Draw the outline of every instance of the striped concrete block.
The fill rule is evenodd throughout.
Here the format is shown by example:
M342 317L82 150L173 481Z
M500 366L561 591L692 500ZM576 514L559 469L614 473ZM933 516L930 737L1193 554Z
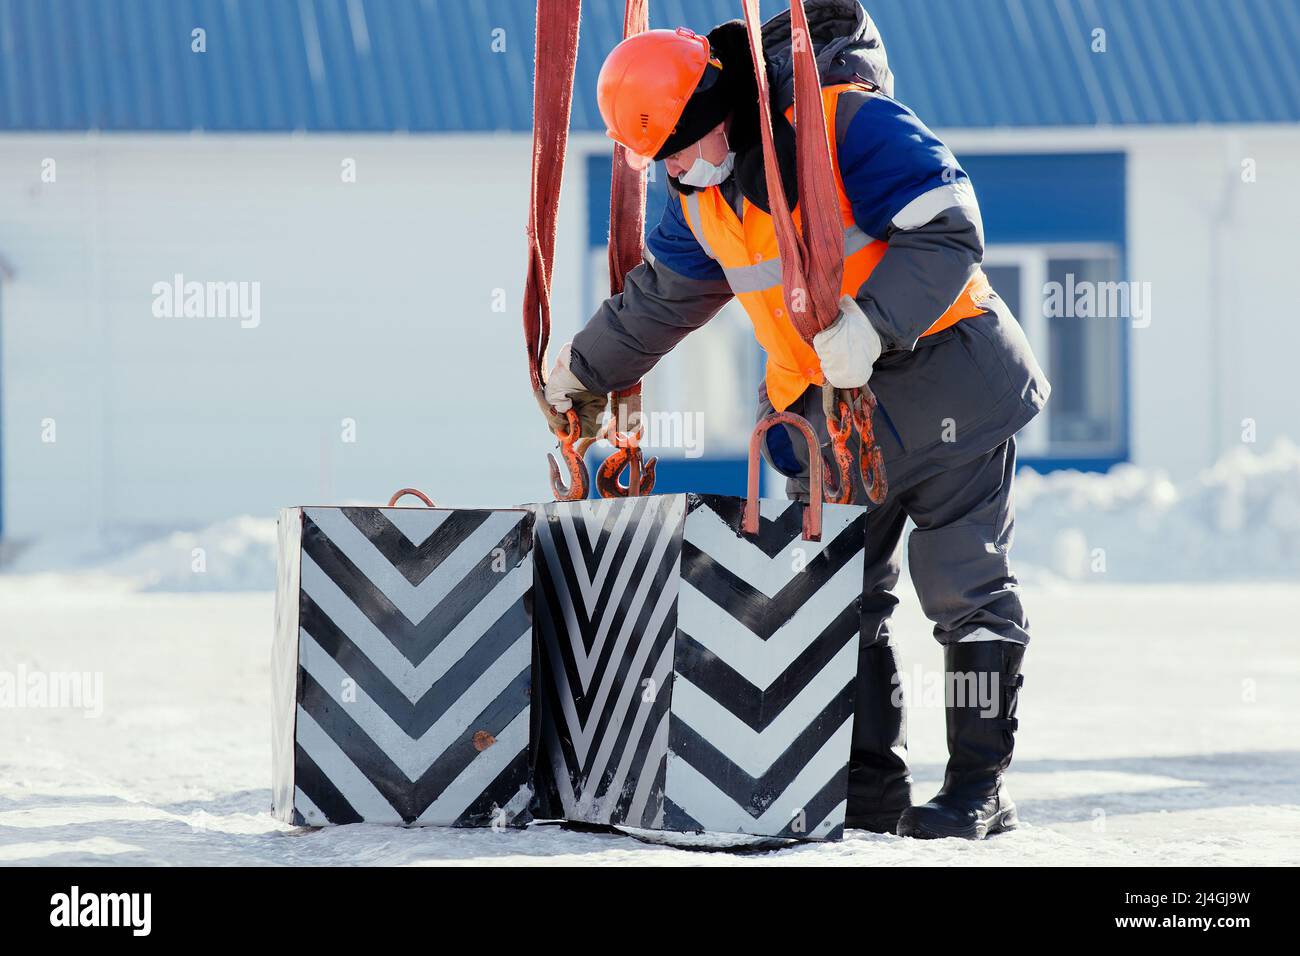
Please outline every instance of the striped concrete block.
M843 835L866 520L863 507L824 505L821 541L802 540L802 504L762 500L757 536L740 534L743 499L709 495L679 495L538 505L535 620L539 650L535 703L539 709L538 812L546 817L665 830L731 832L773 837L835 839Z
M435 508L312 507L283 509L279 522L279 573L274 651L273 813L292 824L316 826L356 822L464 826L526 822L530 796L530 726L532 546L533 515L525 510L456 510Z

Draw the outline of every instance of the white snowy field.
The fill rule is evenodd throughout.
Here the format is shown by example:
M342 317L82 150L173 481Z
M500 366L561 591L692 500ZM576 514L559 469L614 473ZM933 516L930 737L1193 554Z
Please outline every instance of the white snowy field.
M923 842L851 831L842 843L807 845L766 853L699 852L643 843L621 835L575 833L544 825L519 832L387 828L361 825L315 831L288 827L270 818L269 650L273 599L269 593L149 593L108 577L0 574L0 671L102 673L102 713L28 706L0 709L0 865L105 864L304 864L829 865L1300 864L1300 655L1296 648L1300 587L1292 583L1088 585L1043 581L1026 589L1034 639L1026 661L1019 744L1008 782L1021 808L1022 830L977 844L953 840ZM910 594L896 617L911 700L911 749L918 801L930 797L941 775L944 752L942 708L927 688L941 670L941 653Z

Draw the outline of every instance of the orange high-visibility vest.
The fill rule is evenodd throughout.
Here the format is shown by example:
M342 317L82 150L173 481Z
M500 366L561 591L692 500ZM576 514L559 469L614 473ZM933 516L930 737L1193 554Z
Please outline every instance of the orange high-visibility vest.
M753 322L756 339L767 354L766 381L768 396L775 410L785 410L808 386L825 384L814 348L803 340L788 316L782 283L782 269L771 215L744 199L742 217L738 217L718 186L679 196L687 224L705 252L720 264L732 289ZM854 222L850 200L843 186L835 150L831 152L844 235L844 266L841 294L855 295L887 250L887 243L867 236ZM932 335L982 311L980 304L993 292L982 270L978 270L957 299L923 334ZM839 96L848 89L871 91L860 84L841 84L822 89L829 143L835 143L836 108ZM801 228L801 210L793 209L795 227Z

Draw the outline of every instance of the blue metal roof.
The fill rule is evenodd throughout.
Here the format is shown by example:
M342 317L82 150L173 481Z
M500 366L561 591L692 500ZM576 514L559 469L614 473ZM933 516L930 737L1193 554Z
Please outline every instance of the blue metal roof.
M534 6L531 0L0 0L0 130L435 131L530 130ZM935 128L972 127L1284 122L1300 122L1300 5L1293 0L869 0L866 5L882 31L897 80L896 94ZM590 0L585 4L574 128L599 130L593 83L604 54L620 36L622 2ZM739 14L739 0L651 0L652 25L706 28ZM191 30L205 29L207 52L191 53ZM1096 28L1106 30L1106 53L1090 52ZM785 7L781 0L765 0L767 16Z

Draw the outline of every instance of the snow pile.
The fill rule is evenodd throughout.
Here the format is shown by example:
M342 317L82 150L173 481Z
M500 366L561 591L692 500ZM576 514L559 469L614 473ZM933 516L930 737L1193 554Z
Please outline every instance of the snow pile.
M1046 583L1056 580L1107 582L1300 580L1300 447L1281 441L1263 455L1239 449L1192 481L1176 485L1161 472L1122 464L1106 474L1020 472L1016 491L1017 525L1013 564L1022 581ZM275 586L275 519L241 516L196 531L148 532L141 529L115 532L106 538L53 538L32 543L2 568L6 575L73 574L83 582L105 578L134 590L175 592L269 590Z
M1045 574L1078 581L1145 582L1155 581L1300 580L1300 448L1284 440L1263 455L1236 449L1194 480L1177 486L1161 472L1128 465L1117 466L1105 475L1062 472L1041 475L1027 469L1019 475L1016 494L1017 528L1013 555L1016 568L1026 580Z
M188 592L203 591L266 591L274 588L276 559L276 520L242 515L195 531L176 531L160 535L143 531L118 531L101 538L86 535L56 536L37 542L22 551L3 568L6 575L71 575L85 584L108 581L140 591Z
M107 574L135 581L142 591L258 591L274 588L276 559L276 524L274 520L240 516L210 526L197 532L176 532L163 539L146 544L103 566L101 570Z

